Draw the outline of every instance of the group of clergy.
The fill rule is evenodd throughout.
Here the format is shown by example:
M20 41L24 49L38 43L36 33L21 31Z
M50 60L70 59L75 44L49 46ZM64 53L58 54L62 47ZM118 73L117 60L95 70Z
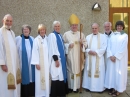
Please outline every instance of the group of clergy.
M59 21L54 21L52 25L53 29L52 33L50 33L47 37L46 32L46 26L43 24L39 24L37 32L38 36L35 39L30 35L31 31L31 27L28 25L22 25L22 34L16 37L13 31L11 29L13 20L12 15L8 14L3 17L3 25L0 29L0 67L1 65L0 72L0 97L27 97L31 96L40 97L66 97L66 94L73 92L78 93L82 86L86 91L103 92L106 88L110 90L109 94L113 96L117 96L121 93L126 90L127 80L127 69L128 53L127 49L128 39L128 35L124 31L125 27L123 21L117 21L115 25L116 32L111 31L111 26L112 26L110 22L105 22L103 26L105 31L104 34L99 33L99 26L96 22L91 25L92 30L92 34L85 36L81 31L78 31L78 27L79 21L78 17L74 14L71 15L69 19L70 31L65 32L62 37L60 33L61 25ZM83 73L83 80L82 77L82 71Z

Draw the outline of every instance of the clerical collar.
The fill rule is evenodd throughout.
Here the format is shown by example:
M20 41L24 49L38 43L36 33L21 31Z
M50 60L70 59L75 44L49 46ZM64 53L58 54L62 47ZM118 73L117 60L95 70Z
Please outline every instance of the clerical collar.
M4 25L5 29L6 29L10 31L11 31L11 29L7 29Z
M122 34L126 33L122 30L121 32L114 32L115 35L118 34L124 35Z
M45 34L44 36L39 35L42 37L43 40L45 38Z
M55 31L57 34L61 34L59 33Z
M119 33L121 33L121 35L125 33L123 30Z
M108 33L105 32L105 34L109 36L112 32L111 31Z
M59 34L61 33L57 32L55 33Z
M29 39L29 36L24 36L23 34L19 35L22 37L22 35L23 35L25 39Z
M60 32L56 32L55 30L51 33L55 33L60 35Z
M74 32L72 31L71 30L72 34L76 34L77 32L78 31Z

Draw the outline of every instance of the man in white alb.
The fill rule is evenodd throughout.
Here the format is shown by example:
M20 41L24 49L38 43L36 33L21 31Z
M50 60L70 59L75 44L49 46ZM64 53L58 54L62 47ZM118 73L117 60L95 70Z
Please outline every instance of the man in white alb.
M104 26L104 34L106 38L107 42L107 45L110 38L113 34L113 31L111 29L112 25L111 22L105 22L103 26ZM104 56L105 58L105 70L107 66L106 67L107 63L107 54L106 51Z
M99 25L97 23L93 23L92 26L92 34L88 35L86 38L88 44L88 48L86 50L86 59L84 73L83 78L83 82L82 87L91 91L96 92L101 92L105 89L104 86L105 70L104 59L104 55L106 48L106 39L104 35L100 33L99 32Z
M12 24L13 20L12 16L9 14L8 14L4 16L3 21L3 25L0 29L0 97L20 97L20 84L18 83L21 83L21 73L19 67L19 61L18 54L15 41L15 37L14 33L11 29Z

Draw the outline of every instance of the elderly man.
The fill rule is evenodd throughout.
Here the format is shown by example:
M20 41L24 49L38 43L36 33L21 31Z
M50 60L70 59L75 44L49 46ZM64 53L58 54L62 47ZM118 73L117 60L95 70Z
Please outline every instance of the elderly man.
M71 30L64 33L63 37L65 44L66 51L67 57L67 66L68 82L68 86L71 93L73 91L77 93L79 88L80 88L80 57L80 53L82 53L86 50L84 49L87 48L87 45L84 34L82 32L81 35L81 40L80 37L80 32L78 30L79 19L78 18L76 15L72 14L69 20L70 25L71 29ZM81 62L82 67L81 69L83 69L84 59L82 59ZM80 44L82 44L82 52L80 52Z
M105 22L103 26L104 26L104 32L105 30L104 35L106 36L107 42L107 44L110 38L113 34L113 30L112 32L111 27L112 26L111 22ZM106 66L108 62L107 61L107 56L106 51L104 56L105 58L105 70L107 66Z
M112 25L111 22L105 22L103 26L104 26L104 32L105 30L104 34L107 35L105 36L109 38L113 33L111 29Z
M20 84L19 84L21 81L21 76L19 67L19 63L18 54L15 41L15 37L14 33L11 29L12 24L13 20L11 15L9 14L8 14L4 16L3 21L3 25L0 29L0 97L20 97Z
M86 38L88 44L88 48L86 50L86 60L84 72L83 78L83 82L82 87L91 91L96 92L100 92L104 91L105 88L104 87L105 70L104 59L104 55L106 48L106 39L104 35L100 33L99 32L99 25L97 23L93 23L92 26L92 34L88 35Z

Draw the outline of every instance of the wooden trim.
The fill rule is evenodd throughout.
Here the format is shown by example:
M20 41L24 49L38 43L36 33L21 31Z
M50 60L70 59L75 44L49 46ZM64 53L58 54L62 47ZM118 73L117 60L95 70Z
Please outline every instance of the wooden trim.
M128 64L130 67L130 49L129 51L130 47L130 11L128 15L128 22L129 20L128 24L129 26L128 33Z
M130 12L130 7L124 8L126 7L120 8L122 7L117 7L113 8L109 8L109 11L112 12L117 12L115 13L122 12L120 13Z

